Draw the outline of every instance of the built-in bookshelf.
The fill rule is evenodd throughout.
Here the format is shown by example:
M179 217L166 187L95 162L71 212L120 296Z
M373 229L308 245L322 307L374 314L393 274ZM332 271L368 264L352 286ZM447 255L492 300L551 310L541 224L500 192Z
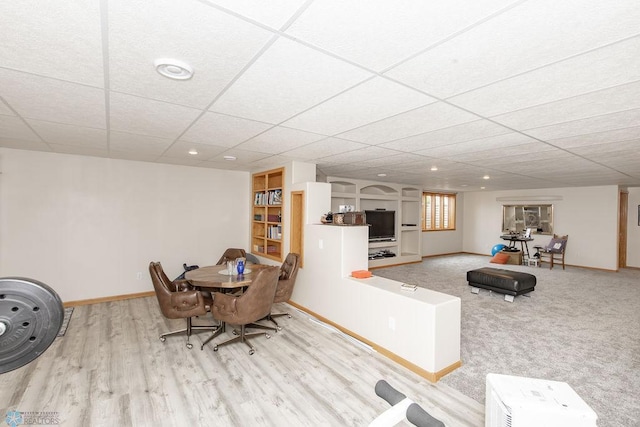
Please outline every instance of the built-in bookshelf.
M356 211L377 210L395 210L395 240L369 242L369 267L376 267L420 261L421 257L421 246L420 215L422 190L417 186L333 177L328 177L327 180L331 185L332 190L331 201L332 212L339 212L341 207L349 207Z
M282 261L283 245L283 221L282 223L284 204L284 168L252 174L252 212L251 253L278 261Z

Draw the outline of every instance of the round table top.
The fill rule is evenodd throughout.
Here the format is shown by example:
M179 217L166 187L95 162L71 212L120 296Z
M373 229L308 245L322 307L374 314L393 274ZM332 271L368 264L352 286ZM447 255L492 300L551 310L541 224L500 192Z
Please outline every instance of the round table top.
M259 264L248 264L246 268L251 272L240 275L228 275L224 265L219 265L207 266L186 272L184 277L193 285L202 288L214 288L231 289L250 285L253 279L259 270L268 266Z

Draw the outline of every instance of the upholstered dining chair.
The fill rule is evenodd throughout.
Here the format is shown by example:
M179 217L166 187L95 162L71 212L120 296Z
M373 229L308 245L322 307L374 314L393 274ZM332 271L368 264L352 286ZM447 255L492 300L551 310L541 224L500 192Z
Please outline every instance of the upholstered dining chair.
M289 253L280 268L279 273L278 285L276 291L274 299L274 303L286 302L290 300L294 287L296 281L300 257L298 253ZM285 316L291 318L291 314L286 312L284 313L269 313L266 317L260 320L266 320L272 322L276 327L269 326L258 323L253 323L246 326L248 327L278 331L282 329L281 327L274 318Z
M244 249L236 248L227 248L223 254L216 264L217 265L224 265L228 261L233 261L239 258L246 258L246 252Z
M553 269L554 265L554 261L560 261L562 265L563 271L565 268L565 253L568 239L568 235L560 236L554 234L553 237L545 247L537 247L539 255L540 267L543 262L550 262L550 269Z
M217 351L219 347L236 342L243 342L250 348L249 355L254 354L255 348L249 343L249 338L260 335L270 336L264 332L256 333L247 333L245 329L247 325L265 317L270 313L278 281L279 268L275 266L261 268L256 274L256 276L243 294L238 295L215 292L211 311L214 318L226 324L237 325L241 327L237 336L218 344L214 344L213 350Z
M192 317L205 315L211 310L212 299L199 291L191 288L187 281L177 280L172 282L167 277L160 262L151 262L149 265L149 271L161 311L164 316L169 319L186 319L186 328L160 335L160 339L163 343L169 335L186 334L187 338L187 348L191 349L193 346L189 341L192 331L199 330L215 331L220 325L192 325Z

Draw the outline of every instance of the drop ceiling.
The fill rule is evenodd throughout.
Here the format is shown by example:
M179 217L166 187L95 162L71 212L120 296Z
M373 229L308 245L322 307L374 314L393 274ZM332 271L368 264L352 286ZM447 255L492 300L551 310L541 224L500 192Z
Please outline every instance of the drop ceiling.
M640 3L636 0L554 0L520 1L506 0L370 1L328 0L200 0L73 0L58 2L28 1L0 2L0 147L213 168L252 171L278 166L294 160L315 163L321 175L415 184L434 190L470 191L606 185L640 186ZM157 58L173 58L187 63L196 71L190 80L173 81L156 73L153 63ZM236 156L236 161L224 161L223 156Z

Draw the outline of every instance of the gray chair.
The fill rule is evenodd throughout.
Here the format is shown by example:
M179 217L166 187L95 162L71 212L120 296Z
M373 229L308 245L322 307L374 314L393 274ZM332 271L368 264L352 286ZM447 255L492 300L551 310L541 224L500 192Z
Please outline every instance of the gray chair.
M537 254L539 254L539 265L541 266L543 262L550 262L550 269L553 269L555 262L558 261L562 264L563 271L565 268L565 253L568 240L568 235L560 236L554 234L550 242L544 247L535 246L538 250Z
M164 342L167 336L179 334L186 334L187 338L187 348L191 349L193 346L189 341L192 331L197 330L216 331L220 325L192 325L192 318L205 315L211 310L212 300L201 292L192 288L186 280L182 280L170 281L164 272L160 262L151 262L149 265L149 271L162 314L169 319L186 319L186 328L160 335L160 340Z
M214 344L213 350L217 351L219 347L236 342L243 342L250 348L249 355L254 354L255 348L249 343L249 338L264 334L267 338L271 337L264 332L256 333L247 333L245 329L247 325L265 317L270 313L278 281L278 267L262 267L257 273L251 284L243 294L237 295L215 292L211 311L214 318L226 324L237 325L241 327L237 336L218 344Z

